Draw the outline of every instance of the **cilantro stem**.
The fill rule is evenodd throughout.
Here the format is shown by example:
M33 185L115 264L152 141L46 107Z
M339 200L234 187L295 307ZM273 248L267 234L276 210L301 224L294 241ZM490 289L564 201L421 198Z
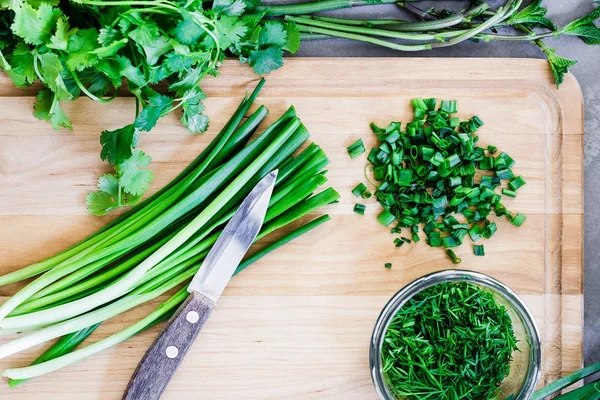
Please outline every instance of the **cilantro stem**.
M468 20L470 16L477 15L490 7L488 3L483 3L459 13L455 13L447 17L433 20L414 22L407 22L402 20L376 19L365 20L357 19L349 19L332 17L310 16L310 18L321 21L348 25L369 27L376 26L381 26L387 29L391 29L397 31L415 32L416 31L432 31L446 29L460 24ZM403 8L405 3L397 3Z
M47 83L40 72L39 67L39 56L36 50L32 52L33 58L33 64L34 70L38 78L42 84L46 85Z
M70 73L73 79L81 91L85 93L90 99L103 103L107 103L115 99L117 95L117 90L111 97L105 98L100 98L95 95L88 90L83 84L80 79L77 73L73 70L69 70ZM119 205L121 205L121 193L119 193Z
M266 16L275 16L292 15L309 14L359 6L371 5L374 4L372 0L323 0L297 4L260 6L255 9L259 12L266 11ZM378 0L376 4L393 4L397 2L397 0Z
M287 21L295 22L297 24L306 25L337 30L337 31L354 33L370 35L386 37L409 40L424 41L439 40L439 36L430 34L408 33L379 29L360 27L341 24L332 23L304 17L284 16Z
M81 4L87 5L104 6L153 6L171 10L179 14L179 8L171 2L158 0L159 1L143 0L133 0L113 1L109 0L105 1L101 0L77 0L76 3Z
M310 26L297 25L297 27L300 32L304 32L312 34L314 33L328 35L334 37L344 38L354 40L370 43L396 50L410 52L429 50L432 48L432 44L415 44L407 45L397 44L363 35L338 31L334 30Z
M446 47L458 44L473 37L498 23L503 21L512 15L520 6L523 0L510 0L507 4L501 7L496 11L495 15L476 27L466 32L455 38L445 42L432 44L432 47Z

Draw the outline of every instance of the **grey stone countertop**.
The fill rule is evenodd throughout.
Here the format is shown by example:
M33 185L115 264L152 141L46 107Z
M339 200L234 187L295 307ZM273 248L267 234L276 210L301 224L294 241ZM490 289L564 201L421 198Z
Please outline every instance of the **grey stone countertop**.
M590 245L600 242L600 212L596 213L600 204L600 129L600 81L598 77L600 62L600 46L587 46L576 37L566 37L561 39L550 39L545 42L555 48L558 54L565 58L578 60L578 64L571 68L571 72L576 76L583 90L585 105L585 136L584 155L585 175L584 179L585 217L585 261L584 298L585 318L584 341L585 365L600 361L600 271L597 267L600 257L600 246ZM536 46L528 43L496 42L486 44L467 42L452 47L437 49L431 52L411 53L404 53L364 43L339 39L304 41L296 56L313 57L325 56L356 57L490 57L543 58L544 56ZM594 8L591 0L545 0L543 4L548 10L548 16L559 26L571 20L587 14ZM407 14L394 5L379 5L375 6L365 6L331 12L326 15L362 18L401 18ZM424 10L434 5L438 8L458 9L462 3L457 1L423 1L415 4ZM492 7L496 7L505 1L491 0ZM272 0L273 3L281 3L281 0ZM300 0L289 0L291 4Z

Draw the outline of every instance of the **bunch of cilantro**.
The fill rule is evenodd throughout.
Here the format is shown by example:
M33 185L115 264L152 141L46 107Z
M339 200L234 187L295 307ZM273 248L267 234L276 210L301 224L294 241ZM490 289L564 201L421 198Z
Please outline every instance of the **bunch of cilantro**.
M168 0L79 0L75 1L53 0L0 0L0 66L12 79L17 86L28 86L39 80L44 87L39 91L33 112L37 118L50 121L53 127L72 129L71 121L62 108L63 102L73 100L83 95L100 102L110 102L124 86L135 97L136 107L131 110L131 124L112 131L102 131L100 139L102 147L100 157L114 166L115 173L99 177L97 192L90 193L86 200L90 212L101 215L117 207L133 205L138 202L155 177L148 167L151 157L138 148L141 133L152 129L161 117L175 110L181 113L181 122L193 133L202 133L207 129L209 118L203 114L205 95L199 85L204 75L217 75L219 65L226 56L235 56L248 63L260 76L283 66L283 51L295 52L299 48L300 37L295 25L289 22L263 20L267 10L260 10L252 0L216 0L212 2ZM166 83L167 90L160 93L154 88L160 83Z

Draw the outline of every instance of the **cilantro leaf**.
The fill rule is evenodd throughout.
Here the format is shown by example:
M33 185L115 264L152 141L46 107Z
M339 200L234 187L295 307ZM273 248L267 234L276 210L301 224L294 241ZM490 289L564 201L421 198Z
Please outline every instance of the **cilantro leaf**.
M241 0L215 0L213 3L212 10L217 14L225 15L230 16L241 16L246 8L246 4Z
M207 97L200 88L193 88L184 94L185 100L182 105L183 113L181 120L184 126L186 126L190 132L196 134L205 132L208 127L209 117L201 113L204 111L204 106L201 101Z
M105 130L101 134L100 141L102 148L100 156L102 160L107 160L110 164L114 165L123 163L126 159L130 158L132 154L132 148L136 148L139 141L140 131L134 128L133 124L130 124L112 131Z
M145 53L148 64L153 65L157 64L159 57L172 49L172 45L170 41L162 35L158 26L154 22L142 21L143 22L127 35L138 44L141 46Z
M133 66L130 59L124 56L115 56L115 57L102 60L94 67L104 73L111 81L113 85L117 88L120 86L123 77L127 79L136 86L141 87L146 86L146 78L139 68Z
M286 34L287 32L286 42L283 49L293 54L299 49L300 45L300 33L294 22L289 22L285 24Z
M141 111L134 124L136 128L146 131L150 131L156 124L159 118L164 114L168 112L172 105L173 99L167 96L158 93L153 95L149 99L149 104Z
M263 26L261 30L259 35L258 44L260 48L271 46L271 45L283 48L287 42L287 32L284 28L283 24L278 21L267 21Z
M184 10L181 13L183 19L179 22L174 31L177 39L180 43L185 44L192 44L198 42L201 37L205 34L205 31L193 20L193 14L188 11Z
M28 2L22 2L19 7L14 9L15 16L11 28L14 34L22 38L27 44L41 45L46 44L50 37L57 20L62 13L58 8L54 8L50 4L44 3L40 5L38 9L34 9Z
M234 44L238 44L247 31L247 28L238 18L224 15L215 21L217 39L221 48L224 49Z
M134 195L135 196L141 196L148 188L150 183L154 180L154 176L153 172L142 168L147 168L152 158L139 150L134 150L131 157L115 167L116 170L120 177L120 185L125 191Z
M62 16L57 19L56 24L56 30L50 39L50 43L47 44L47 47L57 50L61 50L66 51L68 43L70 38L76 31L77 29L69 30L70 27L67 21L66 17Z
M257 74L262 75L266 74L283 66L283 49L272 46L265 49L254 50L250 52L248 59L249 63Z
M120 31L114 28L114 27L107 26L105 27L100 29L99 31L98 42L103 45L106 45L118 40L122 37Z
M152 84L157 84L162 81L168 78L171 73L166 62L156 66L152 66L148 68L148 82Z
M81 71L97 63L98 61L98 56L92 52L99 46L98 39L98 31L91 27L90 29L80 30L70 37L67 47L68 57L67 55L66 64L69 69L74 70Z
M37 56L41 65L41 74L44 80L44 82L55 94L59 100L67 100L72 97L66 86L62 76L62 73L64 69L58 55L48 52L49 53L38 54Z
M90 52L95 55L99 58L104 58L109 57L114 55L122 48L126 46L128 42L128 38L124 38L113 42L108 45L103 46L95 49Z
M36 97L36 101L34 104L34 116L41 120L50 120L53 128L57 130L61 127L72 129L71 122L62 109L56 95L47 89L42 89Z
M17 76L11 76L11 77L17 86L24 86L32 84L37 78L34 66L34 60L33 55L29 46L22 42L19 42L10 56L9 61L12 66L12 72Z
M121 206L132 206L138 203L141 198L140 195L133 195L121 189L120 191L121 184L118 175L114 174L107 174L99 177L97 186L99 190L89 193L86 197L87 210L94 215L101 216Z
M147 21L140 21L140 24L134 29L128 33L128 36L137 43L141 45L146 45L150 46L161 34L157 24L153 22Z
M115 175L107 174L99 177L97 186L98 190L97 191L88 193L85 201L89 212L94 215L100 216L104 215L110 211L119 207L120 203L119 194L119 178Z

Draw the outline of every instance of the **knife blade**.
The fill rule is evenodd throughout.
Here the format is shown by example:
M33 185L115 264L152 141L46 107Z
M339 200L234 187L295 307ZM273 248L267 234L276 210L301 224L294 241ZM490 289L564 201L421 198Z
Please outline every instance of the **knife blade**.
M214 308L216 303L240 262L260 231L266 214L277 176L277 171L273 171L262 179L252 190L244 200L211 249L188 287L190 294L167 323L138 365L124 393L123 400L158 400L166 388L171 378Z

